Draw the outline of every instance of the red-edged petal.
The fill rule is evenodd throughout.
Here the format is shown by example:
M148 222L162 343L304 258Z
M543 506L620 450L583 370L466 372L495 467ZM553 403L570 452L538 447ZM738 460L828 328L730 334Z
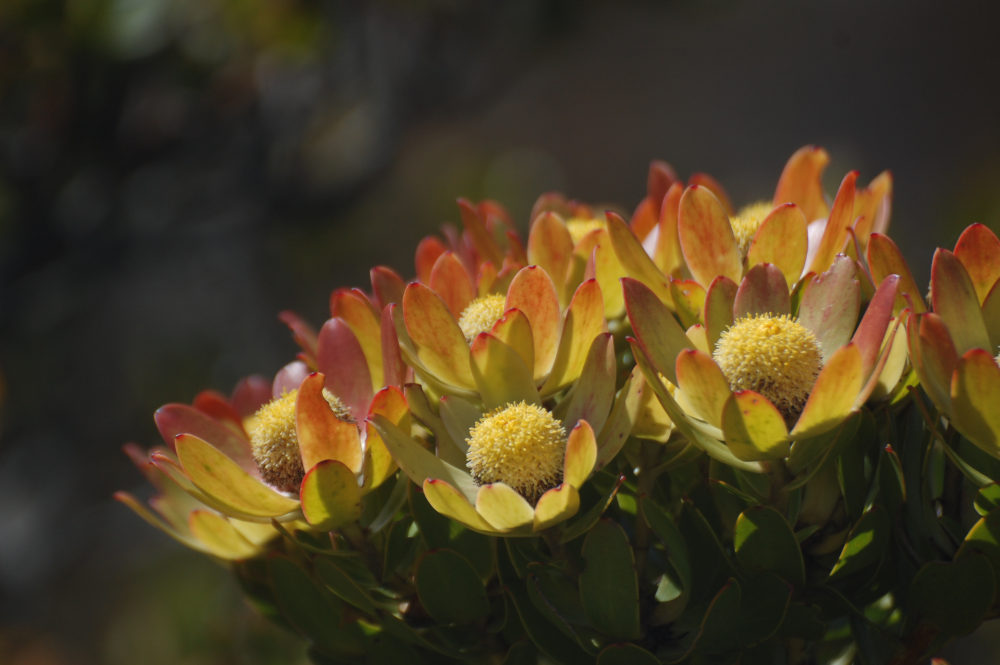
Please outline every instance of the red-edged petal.
M442 299L446 304L454 317L458 319L466 307L476 296L476 289L469 274L456 255L451 252L447 252L438 257L431 272L428 284Z
M931 272L931 294L934 311L941 317L948 329L955 344L956 350L960 355L973 348L990 348L990 341L974 285L963 265L954 254L944 249L939 249L935 252Z
M733 216L735 213L735 209L729 197L721 183L711 176L705 173L696 173L691 175L688 181L689 187L698 187L706 189L717 199L722 206L727 216Z
M424 495L427 500L436 511L461 523L477 531L491 533L496 530L481 517L467 497L460 491L444 480L428 478L422 485Z
M472 373L485 409L491 410L513 402L524 401L530 403L538 403L539 399L531 371L514 349L488 333L480 333L471 345Z
M655 264L664 275L680 276L684 265L684 259L680 244L678 233L678 216L680 200L684 190L683 185L679 182L674 182L664 196L660 209L656 240L651 252Z
M604 332L595 338L589 350L579 377L575 382L570 393L560 404L560 416L566 426L572 428L581 420L585 420L599 432L603 428L614 401L616 376L616 365L612 334Z
M747 255L747 263L751 266L761 263L771 263L778 267L784 277L789 288L799 280L805 263L808 247L807 222L801 210L793 203L785 203L775 208L763 221L755 234Z
M953 341L946 326L941 317L934 313L925 313L920 315L912 315L907 324L910 353L915 370L922 386L939 408L947 412L950 406L949 388L953 373L958 363L958 354Z
M742 272L742 261L726 210L716 197L705 187L691 186L681 196L678 220L678 231L681 248L687 264L694 278L702 285L710 284L717 276L723 275L735 281L740 279Z
M900 277L897 299L894 309L894 314L909 305L916 314L927 310L920 290L916 283L908 266L899 249L891 239L884 235L874 232L870 237L867 252L867 258L872 277L875 281L880 282L890 275L895 274Z
M709 287L705 298L703 319L709 347L713 348L723 332L734 323L734 302L739 288L735 282L723 275L715 278Z
M693 349L684 349L677 357L676 370L677 382L683 397L677 396L688 404L697 416L714 426L721 428L723 408L731 393L729 384L722 371L708 353Z
M792 437L798 439L810 438L825 433L837 425L853 411L857 397L863 386L862 363L861 353L855 344L849 343L836 351L826 362L817 379L802 412L791 433Z
M828 210L822 186L821 176L830 159L828 154L824 149L814 146L805 146L794 153L787 162L779 179L773 199L774 206L789 202L796 204L802 211L808 221L827 217Z
M995 457L1000 457L1000 373L1000 368L990 353L981 349L972 349L960 358L951 383L951 399L954 425L972 441Z
M230 458L243 469L254 476L258 474L257 467L250 450L249 442L245 436L223 423L208 416L192 407L181 404L168 404L155 411L154 420L159 431L165 442L172 447L177 436L181 434L191 434L211 443L217 449Z
M551 372L542 389L543 394L553 394L578 378L581 372L586 358L594 339L607 329L604 317L604 304L600 288L595 280L587 280L578 287L567 310L557 353Z
M360 345L368 365L373 392L383 387L384 373L382 355L381 322L378 312L373 306L364 293L357 289L339 289L331 297L331 317L342 319L350 328Z
M674 368L677 355L682 349L692 347L693 345L667 308L653 292L645 284L630 278L623 278L622 282L623 286L628 317L638 342L647 353L656 370L666 376L672 382L677 382Z
M757 461L782 459L788 455L790 444L787 428L783 417L776 407L764 396L748 389L731 394L727 399L722 409L722 428L726 443L737 457L746 461Z
M870 302L852 339L858 347L862 357L862 374L867 377L876 363L885 335L886 329L892 317L892 312L899 280L898 276L890 275L881 282Z
M424 283L429 283L432 270L439 257L448 251L444 243L439 239L433 236L426 236L418 244L415 255L415 263L417 279Z
M342 420L335 415L322 394L325 378L322 374L316 373L304 380L299 389L296 399L296 435L304 468L308 470L323 460L337 460L355 473L360 473L362 466L362 447L357 424Z
M971 225L965 229L957 241L954 252L955 256L963 264L974 286L980 303L984 301L989 292L1000 278L1000 240L989 228L982 224L977 223Z
M564 461L564 481L574 487L579 488L590 475L594 468L597 457L597 445L594 430L587 421L581 420L571 430L566 447Z
M642 282L662 300L669 304L673 302L667 278L659 269L621 217L609 211L606 216L608 221L607 229L614 251L625 273L630 277Z
M790 298L785 277L781 270L775 265L766 263L753 266L747 273L740 285L733 303L733 318L738 319L747 316L770 313L779 315L790 314Z
M477 512L495 529L501 531L510 531L534 522L534 509L520 494L510 487L502 483L484 484L477 493L475 507Z
M799 323L814 333L819 341L825 361L849 340L857 321L860 304L860 285L855 277L856 271L854 261L844 256L839 256L834 262L831 268L806 284L801 298L798 315Z
M826 270L832 263L837 254L842 251L848 237L848 229L853 226L854 218L854 206L857 172L853 170L844 177L832 207L822 236L815 254L808 268L808 272L820 272Z
M562 303L567 302L569 295L565 289L567 277L573 257L573 240L563 220L557 214L546 212L534 220L528 237L527 256L529 263L540 266L553 278Z
M360 420L364 418L374 393L374 385L367 359L360 343L351 328L345 321L336 318L326 321L320 331L317 358L317 369L326 375L326 387L346 405L354 418Z
M302 513L308 523L318 530L329 531L355 520L361 515L361 492L354 472L336 460L325 460L308 470L301 484L300 495Z
M530 323L534 347L534 361L533 376L537 381L546 376L551 369L558 350L561 318L557 293L551 278L543 269L536 266L528 266L517 272L507 291L506 304L507 309L515 308L521 311Z
M384 266L376 266L370 270L370 278L377 307L384 308L390 304L401 302L405 284L404 280L392 269Z
M456 321L441 298L429 288L419 283L410 283L403 294L403 316L406 330L416 347L417 359L438 379L463 388L472 388L474 384L469 363L469 347Z

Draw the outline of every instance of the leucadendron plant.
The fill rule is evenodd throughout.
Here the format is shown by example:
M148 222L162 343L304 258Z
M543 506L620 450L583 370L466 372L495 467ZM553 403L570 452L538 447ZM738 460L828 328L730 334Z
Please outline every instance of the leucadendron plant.
M861 188L852 172L829 199L819 179L830 158L821 148L805 147L791 156L771 195L736 209L717 180L700 173L683 182L666 163L652 163L646 195L629 218L551 193L539 197L525 239L498 203L459 201L461 224L418 244L412 282L386 267L372 269L371 291L339 289L330 296L330 318L317 329L290 312L281 313L299 347L295 358L270 380L247 378L228 397L211 391L156 411L163 444L145 453L132 444L126 449L154 486L147 503L123 491L120 501L182 543L226 564L261 611L308 640L315 663L697 664L922 663L1000 612L1000 240L982 224L968 227L953 250L936 251L927 298L888 233L892 180L886 172Z

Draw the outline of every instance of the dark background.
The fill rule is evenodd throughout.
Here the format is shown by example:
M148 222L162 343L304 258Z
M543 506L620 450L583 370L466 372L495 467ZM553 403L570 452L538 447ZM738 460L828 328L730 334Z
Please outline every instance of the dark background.
M826 186L832 193L846 171L858 168L864 183L888 167L896 177L892 233L925 285L933 246L952 246L962 227L976 220L1000 229L1000 3L898 1L792 2L358 1L252 0L1 0L0 5L0 508L0 662L20 665L96 663L289 663L303 660L299 642L262 622L244 603L223 569L178 547L109 498L117 488L141 491L142 479L119 451L123 442L156 443L151 413L161 402L190 400L204 386L226 391L244 374L274 372L295 350L276 313L291 308L319 324L332 287L366 284L369 266L385 263L410 277L416 241L456 215L455 197L501 199L524 231L531 203L539 193L557 188L576 198L633 207L644 194L648 161L666 158L683 174L706 170L723 182L737 205L769 197L786 158L804 143L823 145L832 155ZM953 663L988 661L984 636L953 656Z

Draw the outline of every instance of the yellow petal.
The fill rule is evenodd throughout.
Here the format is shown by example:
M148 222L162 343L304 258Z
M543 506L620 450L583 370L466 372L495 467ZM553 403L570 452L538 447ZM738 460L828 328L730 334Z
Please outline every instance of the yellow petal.
M192 435L182 434L175 439L176 452L185 473L196 486L223 506L231 508L242 516L277 517L299 509L299 503L274 491L242 470L237 464L206 442Z
M827 362L817 378L810 395L796 424L791 433L793 438L802 439L819 435L834 427L850 414L854 407L855 400L863 385L862 366L862 357L856 346L852 343L837 350Z
M503 483L494 483L481 486L476 496L476 511L495 529L503 531L509 531L533 522L534 516L534 511L530 504L516 491Z
M560 485L545 492L539 500L534 511L533 531L537 532L563 521L574 515L579 509L580 500L577 489L566 483Z

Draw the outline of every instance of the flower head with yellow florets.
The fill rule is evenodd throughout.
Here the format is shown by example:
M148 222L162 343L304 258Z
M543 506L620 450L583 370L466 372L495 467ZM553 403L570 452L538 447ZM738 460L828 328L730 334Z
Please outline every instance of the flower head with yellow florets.
M147 459L134 447L129 453L162 493L151 502L155 515L128 493L116 496L147 520L189 546L226 559L242 559L259 553L278 532L270 521L289 522L296 528L327 531L359 518L362 498L392 475L396 467L378 434L365 418L378 413L391 422L406 425L409 416L400 387L382 387L384 377L403 377L402 365L369 347L367 355L347 318L333 317L314 335L296 319L286 316L303 348L303 359L289 364L277 373L269 390L261 388L260 381L243 383L231 401L210 393L200 396L193 406L170 404L157 411L156 421L167 446L153 449ZM380 330L373 309L355 319L354 326L367 326Z
M625 296L635 336L632 344L638 362L652 384L652 376L662 376L677 387L672 396L662 381L654 384L662 403L681 431L713 457L737 467L761 472L759 462L784 459L794 452L793 444L826 434L862 406L878 384L887 356L884 343L891 318L898 279L894 276L883 280L858 324L861 296L855 261L841 255L827 272L807 281L794 310L783 272L775 266L765 263L751 268L738 286L724 276L714 280L708 291L703 312L705 326L697 325L685 332L654 293L638 281L625 280Z
M583 281L565 309L561 308L553 281L541 267L527 266L514 275L505 294L487 294L459 307L421 282L409 284L394 315L402 353L420 383L406 387L412 413L434 434L433 453L402 429L377 416L373 421L401 468L423 489L427 499L435 509L476 531L528 536L572 516L579 507L578 489L596 467L614 456L626 436L622 423L608 418L615 399L616 366L612 338L607 332L600 288L594 279Z

